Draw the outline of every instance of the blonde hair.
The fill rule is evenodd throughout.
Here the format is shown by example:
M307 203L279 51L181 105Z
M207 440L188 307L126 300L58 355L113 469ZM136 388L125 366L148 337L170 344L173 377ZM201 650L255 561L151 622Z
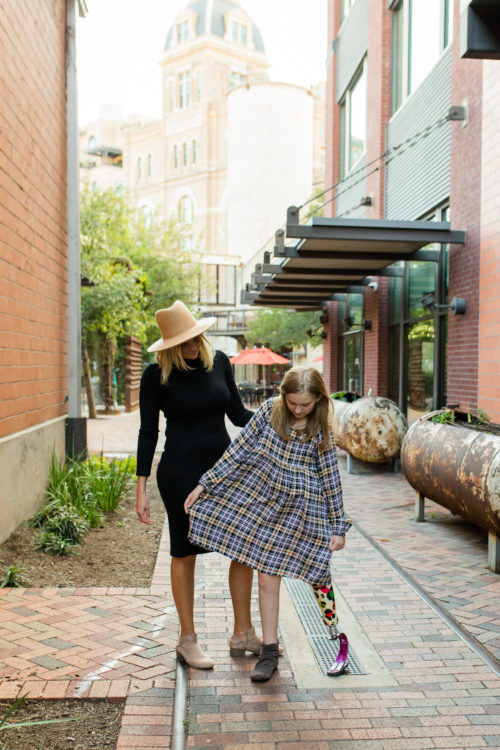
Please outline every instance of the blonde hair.
M318 448L321 452L332 447L332 436L331 425L333 414L333 405L321 375L314 367L293 367L287 372L280 386L280 396L275 399L270 420L272 426L283 440L290 440L290 430L294 418L286 404L286 395L300 393L307 393L317 399L314 409L307 417L305 432L306 439L310 439L321 431L323 435Z
M167 349L161 350L156 353L156 360L161 370L161 382L163 385L167 383L173 369L175 368L181 371L189 371L194 369L186 363L181 351L182 343ZM212 345L203 334L199 334L200 340L200 358L205 368L208 372L212 372L213 366L214 350Z

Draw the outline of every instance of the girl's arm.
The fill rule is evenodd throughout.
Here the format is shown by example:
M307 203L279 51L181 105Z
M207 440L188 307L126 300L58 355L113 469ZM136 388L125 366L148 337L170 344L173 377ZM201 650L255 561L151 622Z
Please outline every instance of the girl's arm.
M267 423L272 407L272 400L269 400L260 406L251 419L236 437L219 460L215 463L213 467L200 478L199 483L202 487L208 490L222 480L239 464L247 462L258 441L260 435L264 427Z
M332 551L339 548L340 542L334 542L335 537L344 537L352 524L350 520L346 518L343 505L342 490L338 468L335 446L333 444L331 449L327 449L317 454L317 465L324 499L326 503L333 526L333 535L329 547ZM317 437L319 443L320 436Z

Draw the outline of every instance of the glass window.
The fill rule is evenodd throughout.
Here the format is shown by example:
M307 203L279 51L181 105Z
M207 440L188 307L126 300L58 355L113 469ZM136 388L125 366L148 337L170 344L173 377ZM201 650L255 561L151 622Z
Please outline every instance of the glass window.
M426 295L435 294L435 271L436 265L434 262L420 261L411 261L408 266L408 318L412 318L423 317L430 314L430 310L424 307L422 300Z
M347 334L343 339L344 347L344 368L343 381L344 389L356 393L361 394L362 390L362 333Z
M247 28L245 25L241 25L240 28L240 40L242 44L246 46L247 42Z
M153 166L153 158L151 154L149 154L147 158L147 176L150 177L152 176Z
M138 180L142 179L142 159L143 158L139 157L137 159L137 178Z
M190 104L191 94L191 90L190 71L185 72L180 74L178 79L179 81L179 104L180 108L187 108Z
M174 85L173 81L169 81L168 86L168 108L171 113L174 109L175 100L174 89Z
M188 164L188 153L187 142L183 142L182 146L183 156L183 166L187 166Z
M179 166L179 150L177 145L174 145L173 150L173 154L174 168L178 168Z
M434 360L434 320L423 320L409 327L408 336L408 362L407 366L408 388L408 412L411 420L411 411L424 412L431 411L433 406Z
M208 264L204 264L202 270L200 281L200 301L205 304L217 302L217 265Z
M95 135L93 135L89 137L88 144L88 151L91 152L95 151L97 146L97 141Z
M366 77L364 61L347 91L341 106L341 171L343 177L353 169L365 153L366 147L367 105Z
M402 0L396 5L393 15L393 111L397 110L402 103L422 82L437 61L443 49L450 44L452 37L452 0Z
M235 22L233 22L232 25L232 41L236 43L238 40L238 24Z
M360 328L362 323L363 311L363 306L364 296L361 294L349 294L347 297L347 304L346 308L347 312L347 316L350 320L350 328Z
M193 203L191 198L187 195L182 197L180 204L180 219L182 223L187 224L191 224L193 220Z
M197 139L193 139L192 144L192 163L195 164L197 163L197 152L198 150Z
M188 41L189 31L189 23L186 19L184 22L177 24L177 42L180 43Z

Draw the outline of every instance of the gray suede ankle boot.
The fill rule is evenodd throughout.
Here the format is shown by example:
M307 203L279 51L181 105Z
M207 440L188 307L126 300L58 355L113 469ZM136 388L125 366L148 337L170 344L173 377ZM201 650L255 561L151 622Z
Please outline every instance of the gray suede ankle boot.
M270 644L263 644L261 653L253 670L251 673L251 680L255 682L263 682L269 680L278 665L279 659L279 650L277 642Z

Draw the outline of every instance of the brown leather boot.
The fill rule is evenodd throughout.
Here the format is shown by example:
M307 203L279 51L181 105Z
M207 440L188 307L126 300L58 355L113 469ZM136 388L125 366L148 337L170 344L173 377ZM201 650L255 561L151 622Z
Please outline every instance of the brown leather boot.
M197 642L197 634L190 634L180 638L176 647L177 655L190 666L194 668L203 669L208 669L213 668L214 663L201 649Z
M245 656L246 651L249 651L255 654L259 655L261 651L262 641L256 634L254 626L247 631L245 638L233 633L229 641L230 651L230 656L237 656L241 657Z
M251 674L251 680L255 682L263 682L269 680L278 665L279 659L279 650L277 642L270 644L263 644L261 654Z

